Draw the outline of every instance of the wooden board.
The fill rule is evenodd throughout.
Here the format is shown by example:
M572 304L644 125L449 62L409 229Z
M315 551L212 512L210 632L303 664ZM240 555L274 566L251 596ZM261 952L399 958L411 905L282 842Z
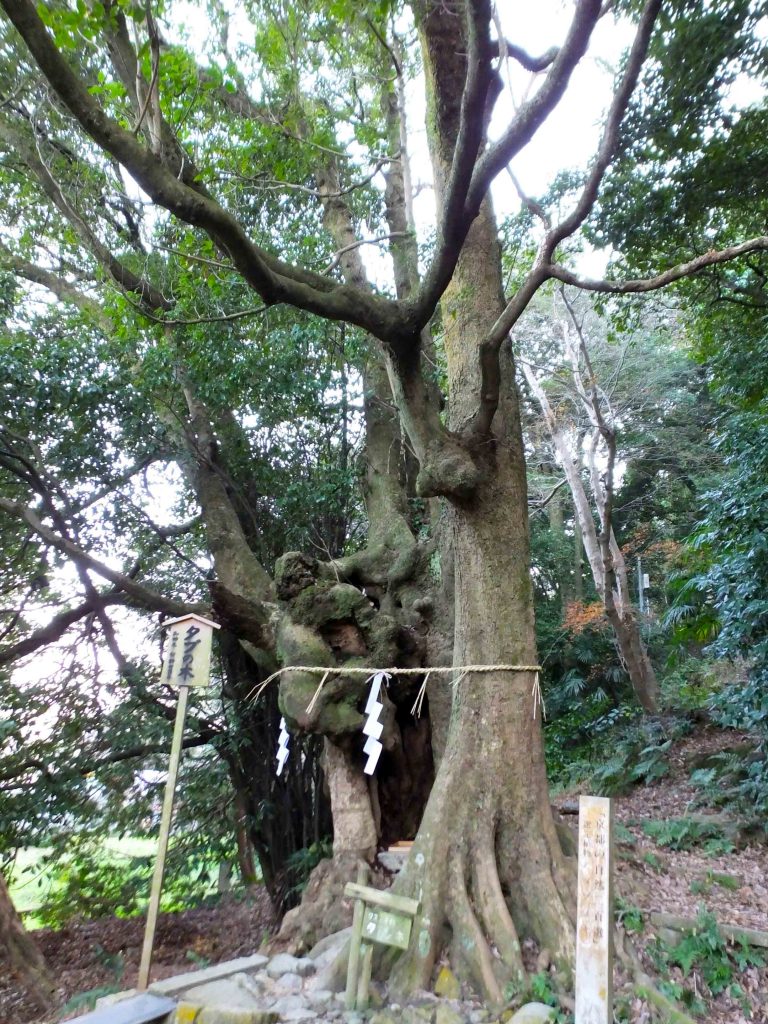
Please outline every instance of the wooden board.
M420 903L415 900L353 883L347 883L344 890L345 896L356 899L361 899L367 904L375 905L387 910L413 917L417 915L420 909Z
M613 1024L612 976L613 970L612 929L611 852L612 811L610 798L580 796L580 805L578 867L577 934L575 995L575 1018L578 1024Z
M362 936L364 941L377 943L405 950L409 945L412 923L412 918L398 913L394 913L377 907L367 907L363 919Z
M73 1019L68 1024L152 1024L166 1019L176 1008L176 1001L168 997L145 992L102 1007L94 1011Z

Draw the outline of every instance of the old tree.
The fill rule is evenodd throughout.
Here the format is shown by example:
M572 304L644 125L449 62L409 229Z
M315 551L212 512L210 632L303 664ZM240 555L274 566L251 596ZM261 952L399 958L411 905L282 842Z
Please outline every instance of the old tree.
M324 906L358 857L371 858L378 842L417 837L399 888L423 901L421 924L393 979L404 989L426 985L446 943L455 967L493 1001L525 979L520 940L531 936L565 966L574 954L574 871L551 817L535 684L537 659L530 575L525 462L510 334L538 291L554 280L609 292L645 292L768 247L768 238L742 236L712 248L706 229L691 234L689 252L659 253L643 279L579 280L563 251L592 215L613 160L639 151L650 162L675 135L674 117L685 110L679 145L691 147L733 75L751 69L749 40L758 14L749 4L611 3L577 0L563 37L542 55L527 52L484 0L355 3L199 4L1 0L5 13L1 75L0 141L7 228L0 245L8 326L4 335L1 508L8 576L31 597L48 584L46 566L70 564L69 601L48 624L14 615L3 662L30 655L85 624L111 652L121 672L122 698L101 710L113 723L130 703L161 722L173 708L121 648L111 612L121 606L169 616L197 607L223 624L219 660L227 721L199 715L189 743L216 748L266 880L279 899L280 840L300 847L323 813L317 770L320 743L333 816L334 854L308 892ZM592 164L537 211L538 245L519 249L508 295L489 188L547 121L564 96L601 20L618 14L635 36L619 67ZM454 687L445 675L395 677L386 696L385 756L373 782L362 774L363 676L330 673L319 693L316 673L287 672L254 703L253 689L283 665L456 667ZM434 235L417 245L405 96L424 82L436 210ZM75 756L53 781L62 787L99 765L121 763L163 747L83 737L72 720ZM151 504L137 507L132 482L155 467L172 470L191 518L162 527ZM355 545L337 493L351 483L338 467L363 432L366 542ZM271 775L279 713L307 743L285 785ZM290 494L315 527L315 547L280 523ZM302 453L325 447L333 464L301 489ZM509 70L532 76L520 103L499 102ZM684 40L696 25L706 28L706 59L691 67ZM610 508L604 509L600 545L610 586ZM371 241L389 255L388 269L362 255ZM409 714L420 683L428 684L422 719ZM349 380L361 381L363 404L346 406ZM309 941L316 922L308 907L296 941ZM41 769L20 750L15 778ZM664 107L655 91L660 80L675 101ZM666 125L645 115L666 110ZM479 673L465 666L508 666Z

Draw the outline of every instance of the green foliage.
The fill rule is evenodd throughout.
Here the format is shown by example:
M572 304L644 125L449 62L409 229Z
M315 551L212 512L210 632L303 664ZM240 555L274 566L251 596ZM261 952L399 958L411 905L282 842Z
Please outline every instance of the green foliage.
M552 976L548 972L541 971L531 975L529 979L529 989L530 997L534 1000L557 1009L552 1019L558 1024L572 1024L573 1016L560 1008L560 1002L554 984Z
M660 982L661 990L697 1013L707 1013L702 994L715 996L727 990L733 997L739 998L743 993L737 981L738 974L751 966L764 966L765 959L762 953L746 944L728 945L720 934L715 916L701 907L698 912L695 930L685 935L678 944L671 946L658 939L648 948L655 967L664 980ZM686 981L682 984L668 978L671 967L678 967Z
M607 180L593 222L593 238L620 251L634 274L676 263L688 253L726 244L736 236L747 237L762 231L763 202L754 188L765 145L764 104L739 103L732 90L738 76L760 80L766 70L766 44L764 33L755 30L763 13L762 3L751 0L694 7L682 0L664 8L651 45L650 58L622 129L619 152Z
M73 1014L83 1015L93 1010L98 1000L104 997L121 991L121 985L119 980L113 983L91 989L77 994L66 1001L61 1008L60 1012L62 1016L67 1017Z
M752 731L758 742L757 750L745 757L729 757L715 763L715 775L699 777L697 781L719 791L739 812L763 819L768 809L768 765L765 754L768 731L768 567L768 501L768 420L759 408L723 417L717 442L724 455L726 473L719 487L706 495L710 512L689 539L689 566L685 579L677 582L672 622L681 643L696 635L709 641L708 654L734 663L731 682L712 693L708 703L709 714L722 727ZM748 667L746 682L738 662Z
M674 741L686 734L691 728L689 721L675 719L665 720L637 717L621 729L615 730L611 738L610 747L612 754L592 773L592 783L598 792L607 795L621 793L638 784L648 785L665 776L669 770L669 753Z
M766 812L768 789L768 770L763 746L757 749L724 752L709 759L708 767L698 769L691 773L691 782L701 790L701 801L711 806L721 806L736 813L756 838L764 838L768 832L766 821Z
M665 869L663 861L654 853L651 851L645 851L642 856L642 861L650 867L655 873L663 873Z
M630 934L642 932L645 924L643 913L640 908L627 903L621 897L617 897L615 903L616 921L623 926L624 930Z
M672 818L661 821L644 821L642 827L644 832L654 840L658 845L675 850L688 850L700 847L709 855L715 856L733 851L733 844L723 833L722 826L716 822L707 822L700 819L684 818L676 819Z
M606 695L599 692L576 700L570 709L560 710L559 716L545 723L545 738L550 777L555 785L562 788L588 779L595 792L605 795L622 794L636 785L650 785L667 775L670 767L669 758L675 744L694 728L691 713L705 706L710 690L690 682L690 670L681 667L662 683L669 715L652 718L639 713L635 704L628 700L612 707Z
M332 839L324 839L314 843L308 847L300 849L291 854L286 863L287 874L291 881L288 891L294 896L299 897L306 887L311 871L323 860L332 856Z
M629 828L620 822L615 822L613 828L614 839L617 845L634 846L636 843L636 838Z
M689 656L681 646L675 646L671 651L668 665L661 682L665 707L680 715L707 714L713 698L722 690L723 684L722 666L710 659L704 659Z
M631 700L626 674L621 666L606 622L602 620L595 625L573 630L561 628L543 661L545 669L544 695L547 712L545 739L550 777L555 784L563 786L589 773L590 765L607 738L635 718L637 711Z
M738 877L729 874L707 871L703 878L692 881L689 886L690 891L694 894L706 894L712 891L714 886L718 886L729 891L736 891L741 887L742 883Z
M35 913L36 920L44 926L61 927L73 917L97 918L107 916L129 917L142 913L146 908L154 862L153 855L119 852L119 847L107 845L102 840L76 834L68 842L66 852L49 851L30 868L45 882L46 891L40 893L40 904ZM211 894L214 888L218 864L191 854L181 858L172 847L162 901L162 910L167 911L187 909ZM24 883L23 874L17 881Z
M43 905L37 915L44 926L59 927L73 917L79 916L96 918L114 914L121 917L135 915L148 895L152 867L149 858L106 858L97 844L75 838L69 853L59 860L53 884Z

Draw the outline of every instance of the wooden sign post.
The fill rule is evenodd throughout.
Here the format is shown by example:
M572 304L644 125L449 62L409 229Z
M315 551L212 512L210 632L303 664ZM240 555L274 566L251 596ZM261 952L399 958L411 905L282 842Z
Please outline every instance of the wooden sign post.
M206 687L209 681L211 643L213 630L221 627L194 613L162 624L169 630L166 640L161 678L165 682L180 687L161 818L157 852L148 908L137 987L141 991L146 989L149 982L154 937L157 921L172 818L175 789L182 748L183 734L189 691L191 687Z
M612 971L613 967L612 848L612 811L610 798L580 796L579 827L575 1014L575 1024L612 1024L613 1015Z
M369 991L374 943L407 950L409 944L413 921L421 908L418 901L365 886L360 882L365 875L358 872L358 882L346 884L345 895L355 900L353 923L348 964L345 1003L347 1010L365 1010L368 1005Z

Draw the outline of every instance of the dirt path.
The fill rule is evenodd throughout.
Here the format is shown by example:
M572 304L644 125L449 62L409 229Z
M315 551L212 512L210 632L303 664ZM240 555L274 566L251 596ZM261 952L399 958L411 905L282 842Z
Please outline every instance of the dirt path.
M143 917L127 919L107 918L89 921L74 921L61 930L41 929L33 933L57 981L60 1005L70 1005L68 1017L86 1012L89 1007L85 1000L76 1001L79 994L100 990L99 995L135 986L145 921ZM254 953L269 934L274 924L273 912L265 890L255 887L246 897L239 899L229 896L213 907L203 907L178 913L160 915L156 937L152 978L158 979L195 970L207 965ZM5 1024L29 1024L45 1019L31 999L18 987L0 961L0 1023Z

